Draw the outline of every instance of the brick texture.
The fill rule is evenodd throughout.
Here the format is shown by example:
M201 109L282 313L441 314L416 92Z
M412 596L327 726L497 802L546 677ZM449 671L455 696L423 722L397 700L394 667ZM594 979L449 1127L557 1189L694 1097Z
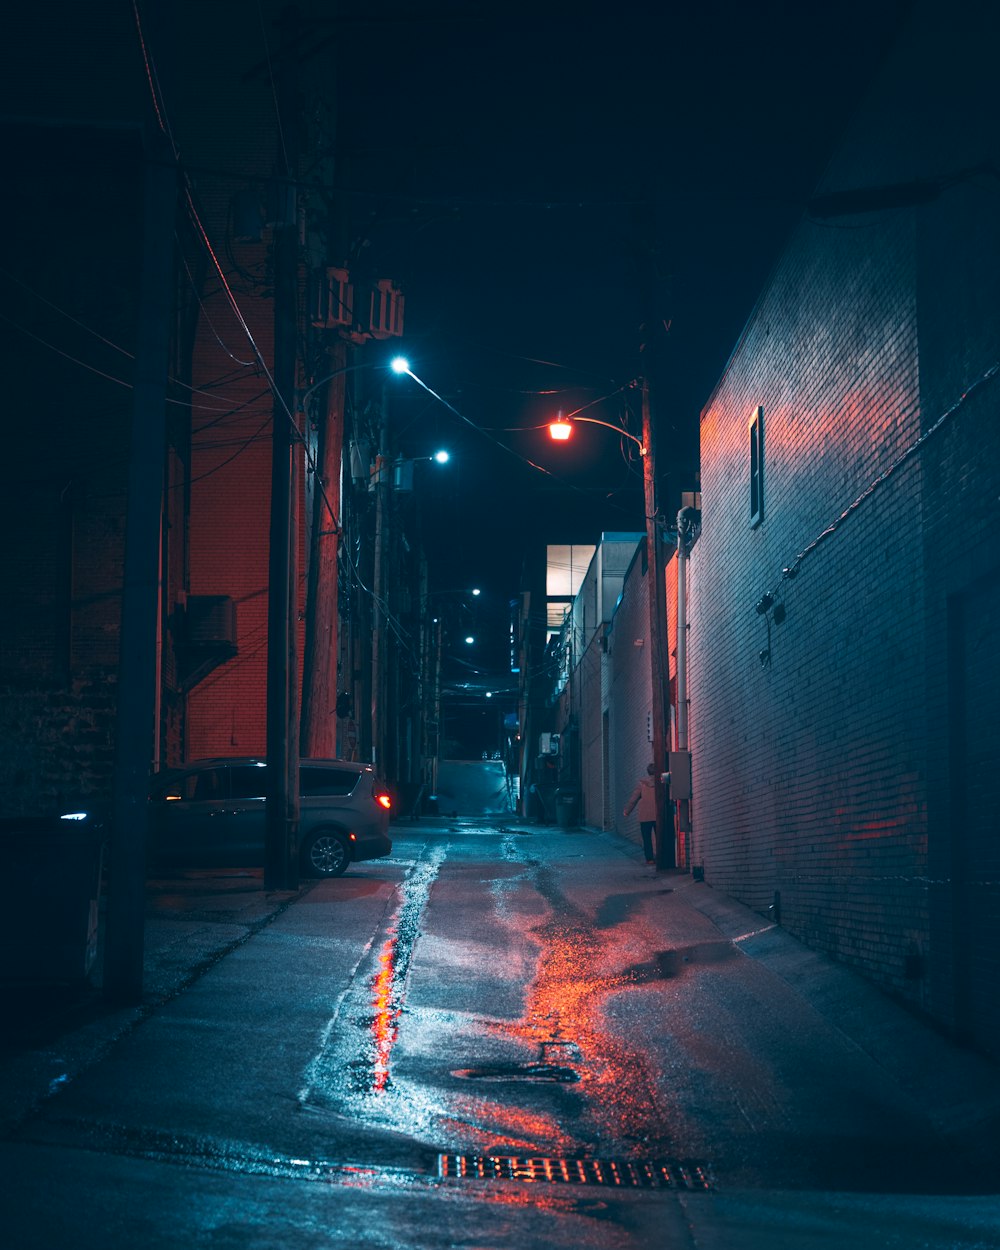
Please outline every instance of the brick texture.
M994 943L1000 875L986 761L1000 757L997 619L1000 553L995 534L1000 456L997 420L999 385L986 377L996 359L1000 325L992 298L1000 272L995 204L974 185L957 187L936 205L849 217L846 228L804 220L782 257L702 418L703 531L691 563L691 727L694 756L694 853L710 882L765 914L776 903L782 925L996 1053L998 967ZM914 169L951 169L997 142L977 128L989 78L976 37L923 6L826 179L836 190L914 178ZM750 526L748 419L760 405L765 423L764 518ZM956 78L936 72L942 63L964 66ZM780 610L755 610L766 591Z

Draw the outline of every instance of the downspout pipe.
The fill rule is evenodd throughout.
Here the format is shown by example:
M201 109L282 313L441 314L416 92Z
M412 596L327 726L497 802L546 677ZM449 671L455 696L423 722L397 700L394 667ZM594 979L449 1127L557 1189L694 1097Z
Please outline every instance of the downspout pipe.
M677 516L677 580L676 601L677 605L676 684L677 711L676 730L676 749L685 751L688 747L687 649L687 567L691 524L690 509L682 509Z

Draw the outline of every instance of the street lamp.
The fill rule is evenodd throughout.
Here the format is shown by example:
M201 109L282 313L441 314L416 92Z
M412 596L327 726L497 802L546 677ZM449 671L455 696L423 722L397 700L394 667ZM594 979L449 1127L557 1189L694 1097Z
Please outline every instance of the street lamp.
M450 462L451 456L447 450L441 449L431 455L412 457L399 457L392 462L392 484L395 490L406 492L412 491L414 486L414 465L423 462L432 462L442 466ZM377 484L381 481L381 470L378 471Z
M594 418L574 415L571 421L560 412L556 420L549 424L550 435L555 441L566 442L571 435L573 424L578 421L604 426L637 444L643 464L649 614L652 709L651 722L653 755L656 766L655 779L657 844L657 867L674 867L674 853L667 849L664 824L665 802L660 774L665 767L667 718L664 694L667 687L665 574L656 495L654 431L651 418L648 380L644 377L632 384L640 386L642 401L642 439L622 427Z
M571 438L575 422L583 422L599 425L611 430L637 444L640 456L646 457L648 449L641 439L620 426L594 418L581 416L572 413L568 418L560 411L555 419L548 426L550 436L553 441L566 442Z

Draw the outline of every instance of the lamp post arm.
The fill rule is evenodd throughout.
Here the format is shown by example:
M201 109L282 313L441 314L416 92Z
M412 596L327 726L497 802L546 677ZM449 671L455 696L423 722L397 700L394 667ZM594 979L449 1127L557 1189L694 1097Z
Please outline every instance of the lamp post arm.
M322 386L341 375L361 369L379 367L375 362L359 362L339 368L316 382L307 389L296 396L300 406L311 395Z
M640 450L640 455L645 456L647 453L647 449L642 440L620 426L594 418L579 416L574 416L567 419L573 422L581 421L600 425L612 430L636 443Z

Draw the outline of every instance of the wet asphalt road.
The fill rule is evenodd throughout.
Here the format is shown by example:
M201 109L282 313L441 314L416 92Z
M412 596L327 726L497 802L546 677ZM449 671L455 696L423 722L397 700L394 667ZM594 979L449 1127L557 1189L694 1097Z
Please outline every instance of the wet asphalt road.
M682 873L654 873L639 862L635 847L610 835L463 821L394 829L394 856L289 896L264 895L254 874L207 874L151 886L147 944L147 1001L142 1011L113 1013L92 1002L33 1026L22 1018L4 1048L5 1121L0 1150L4 1244L14 1247L91 1246L572 1248L691 1247L1000 1247L1000 1075L758 917Z

